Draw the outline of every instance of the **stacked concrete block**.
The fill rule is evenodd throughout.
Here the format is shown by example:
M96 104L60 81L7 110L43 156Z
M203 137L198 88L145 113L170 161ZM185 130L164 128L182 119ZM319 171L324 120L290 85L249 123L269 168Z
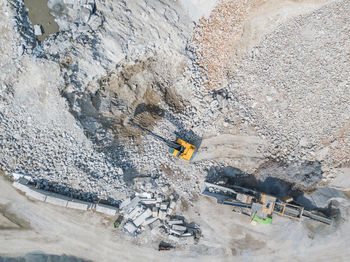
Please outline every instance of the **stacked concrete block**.
M102 213L107 215L114 216L117 214L118 210L118 208L116 207L103 204L98 203L96 206L96 212Z
M67 207L70 208L80 210L86 211L92 209L96 207L96 205L92 203L75 199L71 200L73 201L68 201Z
M125 230L133 234L137 233L147 225L152 231L157 228L162 224L170 235L178 237L183 237L194 234L188 231L187 227L184 225L184 221L180 219L174 219L168 222L166 222L171 216L176 206L176 199L174 195L170 195L168 199L162 194L155 194L147 192L137 193L135 197L125 199L120 205L120 209L125 218L129 220L126 226Z

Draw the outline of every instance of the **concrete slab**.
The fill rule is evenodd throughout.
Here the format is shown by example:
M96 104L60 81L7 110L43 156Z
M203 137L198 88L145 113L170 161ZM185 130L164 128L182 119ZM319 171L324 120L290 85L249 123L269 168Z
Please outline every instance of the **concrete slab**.
M160 209L162 210L166 210L168 206L168 202L163 202L162 204L161 202Z
M21 182L22 178L20 178L20 180L13 182L12 186L13 184L13 188L14 187L19 190L26 193L29 189L30 191L30 186L26 184L28 183L24 182ZM25 181L29 182L26 180L25 180Z
M102 213L107 215L114 216L117 214L118 210L118 208L116 207L103 204L100 203L96 205L96 212Z
M92 207L95 205L92 203L75 199L71 200L73 201L68 201L67 207L69 208L81 210L85 210L84 211L92 209Z
M139 204L140 200L140 198L136 196L136 197L131 200L126 206L121 207L119 208L124 210L122 211L128 213L130 212L129 210L133 209Z
M125 198L127 199L123 200L119 206L120 209L124 209L123 208L130 204L131 200L131 198Z
M169 229L169 233L181 236L184 232L182 231L177 230L173 229Z
M130 222L125 223L124 228L125 230L131 234L134 234L136 232L137 228L133 223L129 221Z
M45 202L45 201L47 197L47 192L46 192L42 190L32 188L28 187L26 194L28 197L34 199Z
M160 220L158 219L156 220L152 223L151 223L148 225L150 229L154 232L153 229L159 228L162 224Z
M43 34L42 27L40 24L35 24L34 27L34 34L37 36L39 36Z
M134 222L135 226L139 226L145 222L147 218L151 216L152 215L152 211L150 209L146 209L143 213L134 220L133 219L133 224Z
M169 208L174 209L176 205L176 202L172 201L171 200L169 207Z
M140 206L136 206L132 211L131 209L130 213L124 215L126 219L127 218L132 220L139 216L142 212L143 211L143 207L139 205Z
M157 220L159 219L156 217L150 217L146 219L144 223L142 223L142 226L145 226L153 223Z
M172 229L180 231L186 231L187 227L186 227L182 225L172 225Z
M144 193L140 193L138 196L142 198L146 198L149 199L153 198L153 193L151 192L142 192Z
M65 196L57 194L53 194L53 193L49 195L48 195L45 201L45 202L58 206L67 207L68 201L72 199Z
M170 225L182 225L183 224L183 220L172 220L167 223Z
M153 207L152 210L152 216L154 217L158 217L159 208L157 207Z
M159 218L159 219L164 220L165 219L167 214L165 210L159 210L159 216L158 214Z
M156 199L142 199L140 202L144 204L149 205L156 204Z
M169 235L169 240L175 242L179 242L179 237L173 235Z

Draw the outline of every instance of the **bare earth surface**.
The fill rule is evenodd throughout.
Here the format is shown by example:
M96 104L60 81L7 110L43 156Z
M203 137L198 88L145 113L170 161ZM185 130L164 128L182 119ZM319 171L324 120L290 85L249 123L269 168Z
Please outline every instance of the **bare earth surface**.
M0 0L0 262L7 261L5 257L25 257L29 261L142 261L350 261L350 219L350 163L350 2L346 0L209 0L174 1L154 0L81 0L77 1L57 0L42 1ZM92 211L76 211L29 199L11 186L8 178L13 172L30 175L35 187L91 202L103 201L118 206L126 197L152 189L155 193L176 193L179 197L176 213L200 225L202 235L197 243L177 244L172 251L157 252L159 241L169 242L168 235L145 230L135 237L112 227L116 217L103 216ZM334 223L329 227L306 220L299 222L275 216L271 226L251 224L249 217L234 212L229 208L201 195L203 182L210 179L224 183L238 173L263 184L270 190L276 186L265 181L282 181L276 191L287 185L318 201L324 209L332 199L339 209ZM130 118L170 141L180 137L200 148L191 164L170 156L164 144L129 124ZM317 193L321 185L337 188L338 196ZM35 36L33 29L34 23L44 23L45 35Z

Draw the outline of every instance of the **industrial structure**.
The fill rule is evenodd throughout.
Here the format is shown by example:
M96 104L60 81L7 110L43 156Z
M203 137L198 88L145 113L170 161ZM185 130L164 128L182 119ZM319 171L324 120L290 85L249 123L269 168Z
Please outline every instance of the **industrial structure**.
M219 203L233 206L235 211L250 216L252 220L266 224L271 224L272 220L273 214L293 219L300 220L304 217L315 220L328 225L332 225L333 219L324 216L318 213L306 210L301 206L291 203L293 199L290 196L282 200L276 197L239 186L230 186L230 188L206 182L205 181L202 194L208 196L216 198Z

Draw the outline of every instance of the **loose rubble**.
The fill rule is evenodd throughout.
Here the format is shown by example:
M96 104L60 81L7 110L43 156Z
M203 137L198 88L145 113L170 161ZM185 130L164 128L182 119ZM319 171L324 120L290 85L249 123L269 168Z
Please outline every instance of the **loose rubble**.
M194 223L188 224L184 221L183 217L180 219L178 215L174 215L178 199L178 195L174 194L175 193L170 194L168 198L163 194L156 194L149 192L144 192L140 194L136 194L133 198L127 198L121 202L119 207L121 213L126 220L127 220L122 228L134 236L147 228L151 229L155 234L157 229L159 234L161 233L160 229L163 229L168 235L169 240L175 242L185 244L185 240L180 238L194 237L191 239L199 239L200 235L200 231L199 226Z

